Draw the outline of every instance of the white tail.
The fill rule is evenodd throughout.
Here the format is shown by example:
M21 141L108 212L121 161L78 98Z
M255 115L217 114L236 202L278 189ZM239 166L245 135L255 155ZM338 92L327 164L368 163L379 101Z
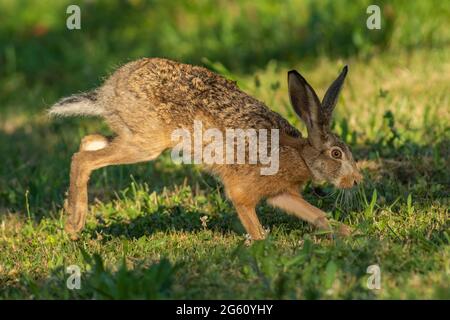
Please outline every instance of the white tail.
M100 116L104 114L105 110L97 103L97 95L95 91L90 92L78 94L67 97L62 99L55 104L47 111L50 116Z

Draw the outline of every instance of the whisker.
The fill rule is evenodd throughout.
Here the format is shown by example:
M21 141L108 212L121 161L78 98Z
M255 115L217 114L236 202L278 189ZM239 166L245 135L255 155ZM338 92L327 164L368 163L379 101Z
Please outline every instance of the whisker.
M327 199L335 196L338 191L339 190L333 189L333 191L328 194L324 195L320 195L316 193L316 192L313 187L312 189L312 193L313 191L314 195L322 199Z
M362 206L363 200L362 202L361 195L361 190L359 187L355 189L340 189L335 201L335 207L342 211L359 210Z

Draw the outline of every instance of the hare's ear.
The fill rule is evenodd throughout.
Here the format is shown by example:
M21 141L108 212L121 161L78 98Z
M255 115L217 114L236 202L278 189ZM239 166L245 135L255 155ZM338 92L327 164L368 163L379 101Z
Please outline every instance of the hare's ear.
M316 94L313 89L301 75L295 70L288 71L288 84L290 100L293 107L296 113L305 124L306 124L308 133L308 139L314 144L320 143L321 127L319 123L321 104Z
M324 124L330 126L332 118L332 113L338 101L339 95L348 71L348 66L346 65L343 69L340 74L336 79L331 85L325 94L322 102L322 106L321 115L323 119Z

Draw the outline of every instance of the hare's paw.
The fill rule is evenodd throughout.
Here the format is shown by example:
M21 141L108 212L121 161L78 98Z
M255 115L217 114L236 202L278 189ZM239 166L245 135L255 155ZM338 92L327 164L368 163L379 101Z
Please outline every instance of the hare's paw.
M353 232L352 228L344 224L340 223L337 227L337 233L338 235L343 237L347 237L351 236Z

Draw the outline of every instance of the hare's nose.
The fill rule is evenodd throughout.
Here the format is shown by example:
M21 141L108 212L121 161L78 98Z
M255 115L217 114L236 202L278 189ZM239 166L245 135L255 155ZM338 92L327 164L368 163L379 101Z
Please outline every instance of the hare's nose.
M353 185L355 186L361 183L363 179L363 176L358 172L354 174L354 181Z

